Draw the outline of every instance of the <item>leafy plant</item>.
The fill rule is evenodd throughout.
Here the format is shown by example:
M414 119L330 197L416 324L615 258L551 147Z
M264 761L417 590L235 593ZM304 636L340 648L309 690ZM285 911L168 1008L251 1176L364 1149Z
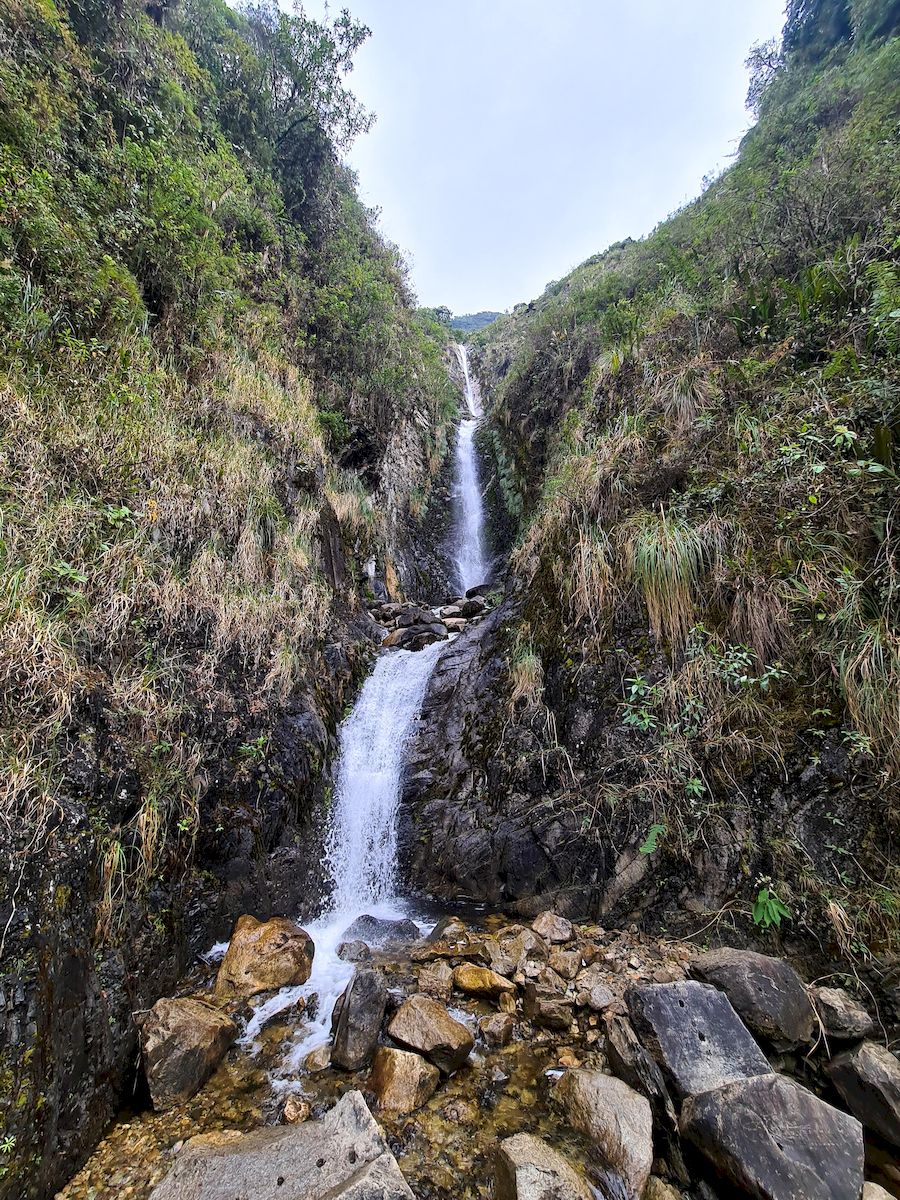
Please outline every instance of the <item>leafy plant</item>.
M664 824L654 823L649 828L646 838L639 848L639 852L644 855L654 854L659 847L660 840L666 836L667 828Z
M661 699L661 691L658 685L652 684L641 675L626 680L625 709L623 719L624 723L643 732L649 732L657 727L659 722L655 710L659 706Z
M763 886L758 892L753 905L752 916L754 923L768 930L771 926L780 927L782 919L790 919L790 911L769 886Z

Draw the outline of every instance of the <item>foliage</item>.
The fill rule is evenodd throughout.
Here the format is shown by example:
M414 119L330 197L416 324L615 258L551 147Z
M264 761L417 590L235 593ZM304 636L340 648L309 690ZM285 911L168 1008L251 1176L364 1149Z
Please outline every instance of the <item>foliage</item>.
M900 8L891 0L793 0L782 40L753 50L750 101L760 116L733 165L645 239L618 242L549 286L542 296L472 336L474 352L485 381L502 493L518 534L513 561L530 636L567 729L569 706L595 678L624 680L624 703L611 704L619 728L592 744L569 741L577 781L561 783L556 805L592 815L587 827L601 842L640 851L647 826L665 826L659 857L688 871L724 839L723 829L744 830L738 858L745 879L778 870L799 922L819 935L825 920L842 945L897 945L900 934L886 907L872 903L873 882L893 895L892 850L900 831L896 794L900 732L900 631L897 482L900 405L900 227L897 222L900 98ZM773 837L766 796L819 760L840 773L848 829L811 864L796 837ZM614 815L594 800L614 795Z
M753 905L752 915L754 923L767 929L774 926L779 928L783 919L789 919L791 915L789 910L770 887L762 887L758 892Z
M442 361L447 336L414 311L399 253L381 240L335 153L370 122L345 84L366 29L345 13L323 23L265 2L234 11L220 0L181 0L158 25L137 0L110 5L88 0L59 4L7 0L0 7L0 579L2 818L15 830L42 829L67 798L70 747L92 706L106 721L138 781L139 803L98 845L101 936L118 937L124 902L154 877L186 866L198 822L197 767L210 751L189 713L215 707L239 679L260 711L315 683L314 664L338 609L355 602L349 588L327 578L326 531L337 514L345 554L387 552L384 527L371 497L394 431L409 427L413 450L391 500L403 511L413 491L426 498L446 450L454 400Z

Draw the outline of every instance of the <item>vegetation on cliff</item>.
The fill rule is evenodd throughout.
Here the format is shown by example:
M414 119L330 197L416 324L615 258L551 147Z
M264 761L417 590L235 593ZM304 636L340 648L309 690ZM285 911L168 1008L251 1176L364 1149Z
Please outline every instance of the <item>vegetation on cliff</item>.
M666 889L723 908L744 924L780 925L787 915L826 945L861 954L897 942L900 888L897 865L900 698L900 366L900 8L887 0L792 0L782 42L753 50L750 100L760 116L732 166L647 238L613 246L474 338L490 393L491 434L499 484L518 531L513 560L523 611L510 651L510 725L498 736L510 751L538 708L548 714L533 754L561 762L543 806L573 815L584 842L618 849L617 873L629 862L637 907ZM564 714L600 665L618 685L595 741Z
M145 5L134 0L1 0L0 7L0 802L4 856L0 934L7 996L0 1094L7 1137L0 1189L50 1188L110 1115L129 1055L128 1028L109 1054L55 1042L46 1024L76 961L87 993L121 1009L141 1007L132 985L86 983L118 944L177 970L178 906L172 882L190 873L201 888L200 868L227 859L240 832L269 848L288 815L301 809L323 761L325 728L342 711L346 670L322 653L356 612L364 561L373 558L391 576L401 533L421 517L444 455L455 402L443 359L446 331L415 309L400 255L380 238L337 154L371 121L345 84L354 53L369 31L344 14L322 23L282 13L273 0L234 10L220 0ZM307 713L316 735L276 745L276 717ZM115 1021L101 1006L79 1026L88 1043ZM107 1082L103 1104L92 1102L84 1062ZM219 805L246 801L226 819Z

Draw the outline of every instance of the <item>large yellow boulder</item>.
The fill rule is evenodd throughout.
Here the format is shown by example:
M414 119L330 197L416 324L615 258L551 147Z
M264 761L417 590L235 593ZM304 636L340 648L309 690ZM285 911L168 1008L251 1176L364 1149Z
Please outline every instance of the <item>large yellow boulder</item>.
M228 948L220 966L215 985L215 993L220 996L246 998L262 992L303 984L309 979L314 955L314 943L305 931L288 919L278 916L262 923L247 914L237 919Z

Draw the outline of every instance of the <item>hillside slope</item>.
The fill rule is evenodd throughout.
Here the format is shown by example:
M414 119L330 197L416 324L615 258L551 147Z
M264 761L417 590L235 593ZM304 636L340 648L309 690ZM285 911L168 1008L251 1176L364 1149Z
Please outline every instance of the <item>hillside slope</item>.
M419 822L433 829L431 846L410 850L412 875L425 885L534 909L549 900L604 919L730 931L731 938L789 934L824 953L869 957L899 947L898 778L900 771L900 497L900 144L900 8L891 3L792 2L782 46L757 49L752 90L760 115L732 167L649 237L612 247L472 339L489 403L488 455L514 536L506 616L452 647L427 709L420 771L409 796ZM451 766L438 778L429 777L423 763L447 751ZM440 740L449 728L462 731L454 748Z
M173 986L190 954L227 934L238 912L290 911L316 897L316 808L327 803L327 763L336 724L371 648L371 626L359 601L366 588L422 585L412 547L443 463L456 400L444 366L445 331L414 311L401 260L378 236L337 154L369 121L343 82L366 31L344 15L325 25L257 4L241 16L219 0L145 5L134 0L0 0L0 838L4 866L0 888L0 1056L0 1196L47 1196L77 1166L128 1094L135 1070L135 1015Z

